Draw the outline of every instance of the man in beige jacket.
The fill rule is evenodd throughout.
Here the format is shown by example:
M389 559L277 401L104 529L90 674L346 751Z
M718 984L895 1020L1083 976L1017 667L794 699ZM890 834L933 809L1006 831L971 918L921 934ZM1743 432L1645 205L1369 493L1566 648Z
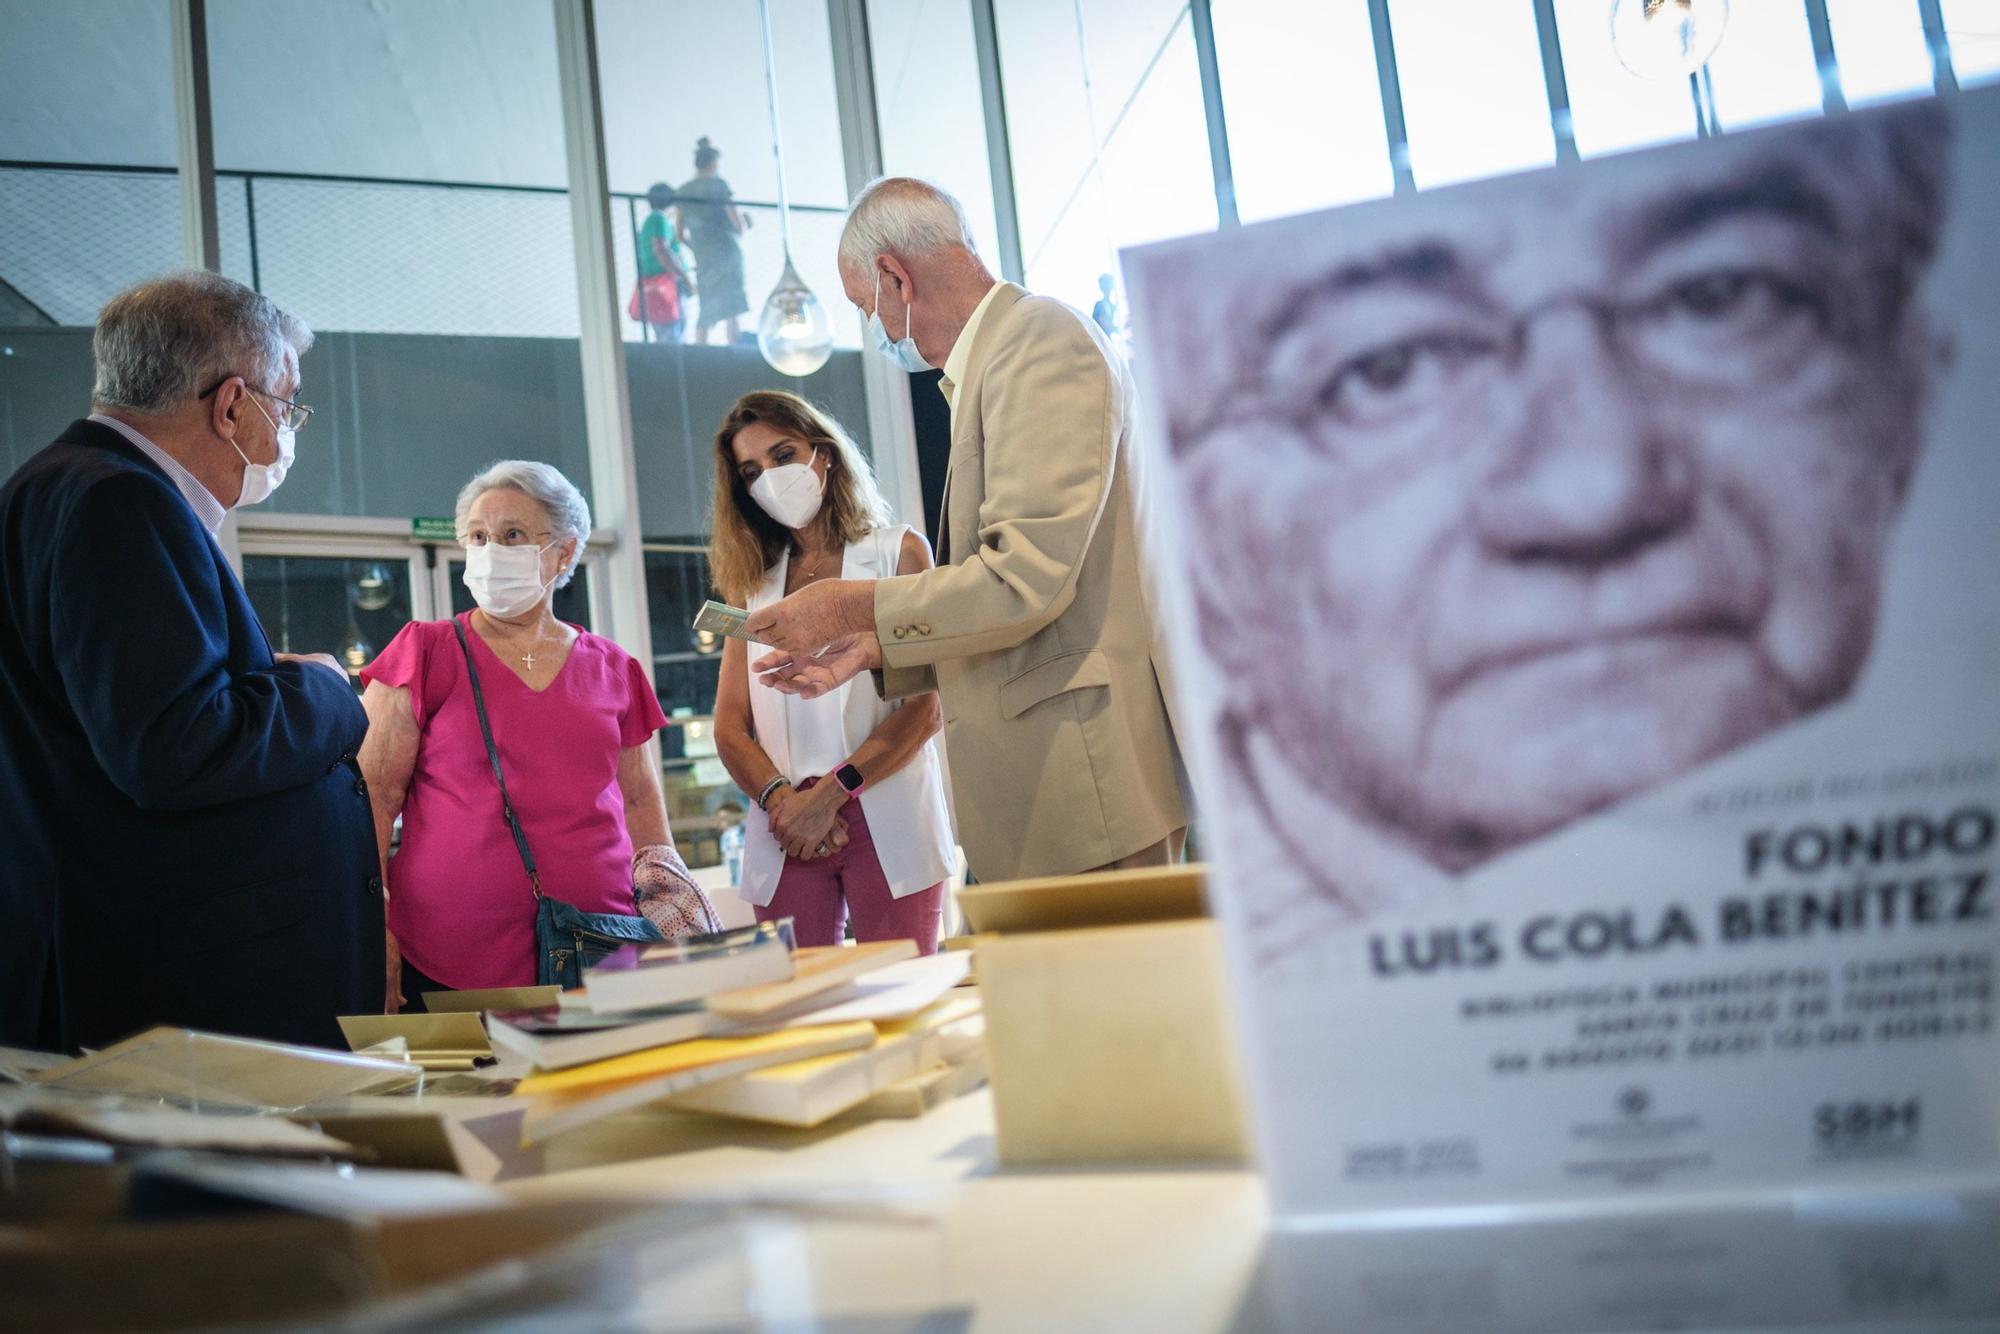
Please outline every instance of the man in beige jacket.
M874 581L831 581L808 587L750 618L749 636L777 650L752 664L768 685L811 697L869 669L887 699L935 689L942 701L959 832L973 875L987 881L1176 861L1188 823L1141 581L1130 473L1134 408L1129 372L1092 322L1077 310L994 279L975 254L958 201L924 181L888 177L865 188L851 209L838 252L845 294L865 314L881 351L908 371L942 365L953 425L937 569Z

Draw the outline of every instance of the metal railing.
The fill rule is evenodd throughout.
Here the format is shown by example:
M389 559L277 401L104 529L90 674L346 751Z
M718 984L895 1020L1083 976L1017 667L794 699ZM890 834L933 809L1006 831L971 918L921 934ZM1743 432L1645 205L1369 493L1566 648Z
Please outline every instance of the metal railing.
M278 171L217 170L223 271L276 298L318 327L373 332L576 337L578 311L566 187ZM18 296L9 303L65 325L89 325L104 300L139 277L181 264L177 171L173 167L0 159L0 280ZM745 266L753 312L779 273L774 224L764 246L745 236ZM643 193L613 191L630 226L617 249L623 296L636 281ZM817 238L828 265L840 206L792 204L792 212ZM732 201L746 215L776 214L774 201L750 198ZM651 341L647 325L627 319L628 340Z

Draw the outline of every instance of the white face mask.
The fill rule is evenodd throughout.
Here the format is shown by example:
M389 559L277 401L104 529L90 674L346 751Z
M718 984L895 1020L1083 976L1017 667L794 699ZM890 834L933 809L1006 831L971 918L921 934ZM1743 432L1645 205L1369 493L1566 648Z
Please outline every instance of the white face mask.
M273 462L266 464L253 464L233 439L229 442L246 464L241 493L235 506L255 505L270 497L282 483L295 457L295 430L278 427L252 393L250 400L274 427L280 456Z
M879 305L881 285L881 272L878 268L875 285L875 311L869 316L869 329L875 339L879 351L906 372L915 373L933 369L918 350L912 333L913 300L906 305L905 336L899 340L891 339L881 318Z
M552 547L505 546L489 542L484 545L466 548L466 565L463 582L482 610L495 617L506 618L517 616L533 608L553 581L542 581L540 555Z
M802 529L816 517L824 502L825 478L809 464L792 463L764 470L750 485L749 492L758 505L776 521L791 529Z

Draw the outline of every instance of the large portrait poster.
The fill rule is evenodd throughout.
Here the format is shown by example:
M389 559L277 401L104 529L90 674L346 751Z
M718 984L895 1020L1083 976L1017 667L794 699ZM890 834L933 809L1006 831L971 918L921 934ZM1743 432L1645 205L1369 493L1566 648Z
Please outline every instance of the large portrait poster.
M2000 90L1687 143L1148 247L1127 254L1148 410L1147 521L1216 911L1223 921L1264 1163L1277 1213L1935 1177L2000 1163L2000 1049L1992 1004L2000 906Z

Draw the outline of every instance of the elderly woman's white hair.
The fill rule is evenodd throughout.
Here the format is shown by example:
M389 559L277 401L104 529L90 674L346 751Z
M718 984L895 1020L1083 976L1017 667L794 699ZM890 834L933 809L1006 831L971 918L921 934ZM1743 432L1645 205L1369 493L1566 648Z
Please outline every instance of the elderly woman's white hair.
M578 488L553 466L531 460L503 460L494 463L473 477L458 493L454 514L456 527L462 535L471 506L486 492L497 489L516 489L541 505L550 517L552 538L557 541L575 538L575 553L554 582L559 589L571 581L593 526L588 505Z
M955 247L976 254L966 214L956 197L931 183L916 177L881 177L867 184L853 200L839 243L838 262L849 269L864 270L881 254L906 256Z

